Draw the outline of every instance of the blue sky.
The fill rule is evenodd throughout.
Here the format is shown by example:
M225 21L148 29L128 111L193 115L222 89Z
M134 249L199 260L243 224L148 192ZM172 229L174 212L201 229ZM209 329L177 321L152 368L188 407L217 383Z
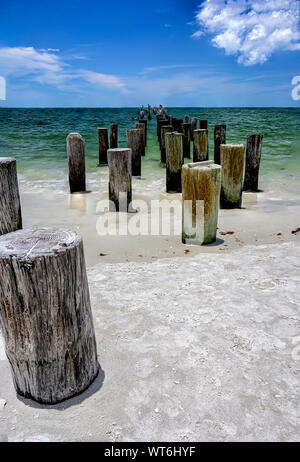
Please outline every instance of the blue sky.
M230 106L290 106L299 107L299 101L292 98L292 79L300 74L299 0L229 0L181 1L177 0L149 1L114 1L72 0L44 2L32 0L0 0L0 75L6 79L6 101L0 101L1 106L28 107L48 106L53 107L82 106L121 107L161 103L167 106L194 106L207 107Z

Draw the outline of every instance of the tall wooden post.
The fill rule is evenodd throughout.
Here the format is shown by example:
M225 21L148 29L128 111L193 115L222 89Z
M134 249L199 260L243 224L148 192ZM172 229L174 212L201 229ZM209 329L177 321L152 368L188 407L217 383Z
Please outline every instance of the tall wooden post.
M114 149L109 149L108 152L109 178L109 199L114 205L116 211L129 211L132 198L132 156L131 149L127 148L118 148ZM125 196L126 204L123 204L121 194ZM110 210L114 211L111 203Z
M22 221L20 200L16 166L16 161L14 158L0 157L0 235L12 232L22 228Z
M197 128L198 119L195 117L191 117L190 122L191 120L191 139L193 142L194 138L193 133Z
M110 149L113 149L118 148L118 124L111 124L110 127Z
M200 129L208 129L208 121L206 120L200 120Z
M166 133L165 137L166 143L166 192L181 192L181 170L183 163L183 134L175 132L171 133Z
M158 139L160 145L161 142L161 127L165 125L169 125L169 123L166 119L162 118L160 119L159 119L157 123L158 123Z
M143 123L145 126L145 148L147 145L147 120L145 119L141 120L139 120L139 123Z
M184 158L190 158L191 156L191 123L184 123L182 124L183 134L183 154Z
M220 153L220 145L222 144L226 144L226 125L215 125L214 130L214 160L216 164L221 164Z
M194 140L193 153L193 161L196 162L208 160L208 130L206 129L196 129L198 130L194 130L193 135Z
M156 117L156 121L157 127L156 125L157 133L157 138L159 138L160 134L160 129L159 122L160 120L164 120L164 117L161 115L157 115Z
M42 227L20 230L0 237L0 291L1 321L5 342L6 353L10 363L14 383L17 393L41 403L54 404L81 393L89 386L97 375L99 368L84 256L82 238L72 230Z
M242 203L243 169L244 171L244 145L232 144L222 145L220 146L221 156L222 176L221 191L220 204L222 209L240 208Z
M182 125L183 121L182 119L176 118L173 117L172 122L173 128L175 132L182 133Z
M70 133L67 138L67 152L68 156L69 176L70 193L79 192L86 192L86 182L85 159L85 145L83 137L78 133Z
M172 125L162 125L161 128L161 141L160 145L161 155L161 162L162 164L166 164L166 133L171 133L173 129Z
M216 239L221 182L221 167L213 163L213 161L207 161L205 162L191 163L183 165L182 170L182 189L183 211L182 242L186 244L208 244L214 242ZM196 202L203 201L203 204Z
M142 129L132 129L127 131L127 144L129 149L130 147L132 154L132 176L141 177L141 157L144 152L144 133Z
M109 149L108 138L108 129L106 128L98 128L98 136L99 156L99 164L107 164L107 150Z
M252 134L247 136L246 161L245 171L244 186L243 190L257 192L258 190L258 183L260 162L262 146L263 134Z
M189 123L190 121L190 117L187 115L185 115L184 118L184 123Z
M141 153L142 156L145 156L145 148L146 138L145 125L142 123L136 123L135 126L136 129L138 129L142 130L143 134L143 149Z

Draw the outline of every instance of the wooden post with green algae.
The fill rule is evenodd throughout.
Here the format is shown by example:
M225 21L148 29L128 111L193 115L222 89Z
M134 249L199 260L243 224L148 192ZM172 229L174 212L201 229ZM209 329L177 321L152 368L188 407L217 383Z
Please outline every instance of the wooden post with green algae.
M196 162L204 161L208 160L208 130L206 129L198 129L193 131L193 137L194 142L193 149L193 161Z
M244 144L224 144L220 146L222 172L221 191L220 204L221 208L225 209L240 208L242 204L243 171L244 169Z
M212 161L205 161L203 162L191 163L183 165L182 170L182 199L183 203L182 212L182 242L186 244L193 244L200 245L215 242L216 238L220 195L221 183L221 166L217 165ZM197 201L203 201L202 210L200 214L199 205L197 211Z

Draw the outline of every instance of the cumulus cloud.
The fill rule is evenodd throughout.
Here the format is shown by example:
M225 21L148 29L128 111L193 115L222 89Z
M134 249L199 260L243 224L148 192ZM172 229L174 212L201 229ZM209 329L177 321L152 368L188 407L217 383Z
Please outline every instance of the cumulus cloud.
M212 41L214 46L224 49L227 55L236 55L239 63L249 66L266 62L275 51L282 50L300 50L299 13L299 0L226 0L205 0L196 16L196 24L201 27L191 37L196 38L205 33L213 34Z

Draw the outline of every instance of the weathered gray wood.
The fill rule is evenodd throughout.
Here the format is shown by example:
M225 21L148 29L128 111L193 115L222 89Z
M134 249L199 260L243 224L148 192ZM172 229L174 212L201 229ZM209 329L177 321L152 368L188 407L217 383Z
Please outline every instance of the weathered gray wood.
M183 156L183 134L175 132L171 133L166 133L165 137L166 147L166 192L181 192L181 169L184 161Z
M116 211L130 211L130 206L132 199L132 154L130 148L119 148L115 149L109 149L108 152L109 178L109 199L114 205ZM110 210L114 211L112 204L110 204Z
M156 122L157 138L159 138L160 134L160 130L159 121L161 120L165 120L163 116L161 115L157 115L156 118Z
M208 129L208 121L206 120L200 120L200 129Z
M145 149L144 146L144 129L132 129L127 131L127 146L131 149L132 157L132 176L136 176L141 177L141 157L143 154Z
M144 156L145 156L146 150L145 151L146 147L146 128L144 124L142 123L136 123L135 126L136 129L138 129L142 130L143 134L143 150L141 155Z
M161 156L161 162L162 164L166 164L166 133L171 133L173 129L172 125L162 125L161 128L161 140L160 144Z
M214 130L214 160L216 164L221 164L220 151L220 145L222 144L226 144L226 125L215 125Z
M213 161L184 164L182 168L182 195L183 205L182 242L188 244L208 244L216 240L220 194L221 182L221 167L213 163ZM200 204L196 201L203 201L202 209L200 209Z
M16 160L12 158L2 157L0 160L0 235L12 232L22 228L22 221L20 201L16 165Z
M222 173L220 204L222 209L240 208L242 203L243 169L244 171L244 145L232 144L220 145Z
M67 152L68 156L69 176L70 193L79 192L86 192L86 180L85 157L85 143L83 137L78 133L70 133L67 138Z
M167 119L161 118L162 119L158 119L157 123L158 137L159 145L161 142L161 127L164 126L169 125L169 123Z
M258 191L258 187L259 171L261 154L262 146L263 134L252 134L247 136L246 161L245 171L244 186L243 190L251 191L255 192Z
M80 393L88 387L97 375L99 368L84 257L82 238L72 230L43 227L17 231L0 237L0 289L1 323L4 336L6 353L11 367L14 383L17 393L42 403L54 404Z
M191 123L184 123L182 124L183 134L183 154L184 158L190 158L191 156Z
M144 124L145 128L145 148L147 145L147 120L146 120L142 119L144 120L139 120L139 124L140 123Z
M198 120L199 119L195 117L191 117L190 121L191 123L191 138L192 142L194 140L194 136L193 134L194 130L198 129L197 128Z
M113 149L118 148L118 124L111 124L110 127L110 149Z
M193 147L193 161L195 162L204 161L208 160L208 130L206 129L196 129L198 130L194 130L193 135L194 142Z
M98 136L99 156L99 164L107 164L107 150L109 149L108 138L108 129L106 128L98 128Z

